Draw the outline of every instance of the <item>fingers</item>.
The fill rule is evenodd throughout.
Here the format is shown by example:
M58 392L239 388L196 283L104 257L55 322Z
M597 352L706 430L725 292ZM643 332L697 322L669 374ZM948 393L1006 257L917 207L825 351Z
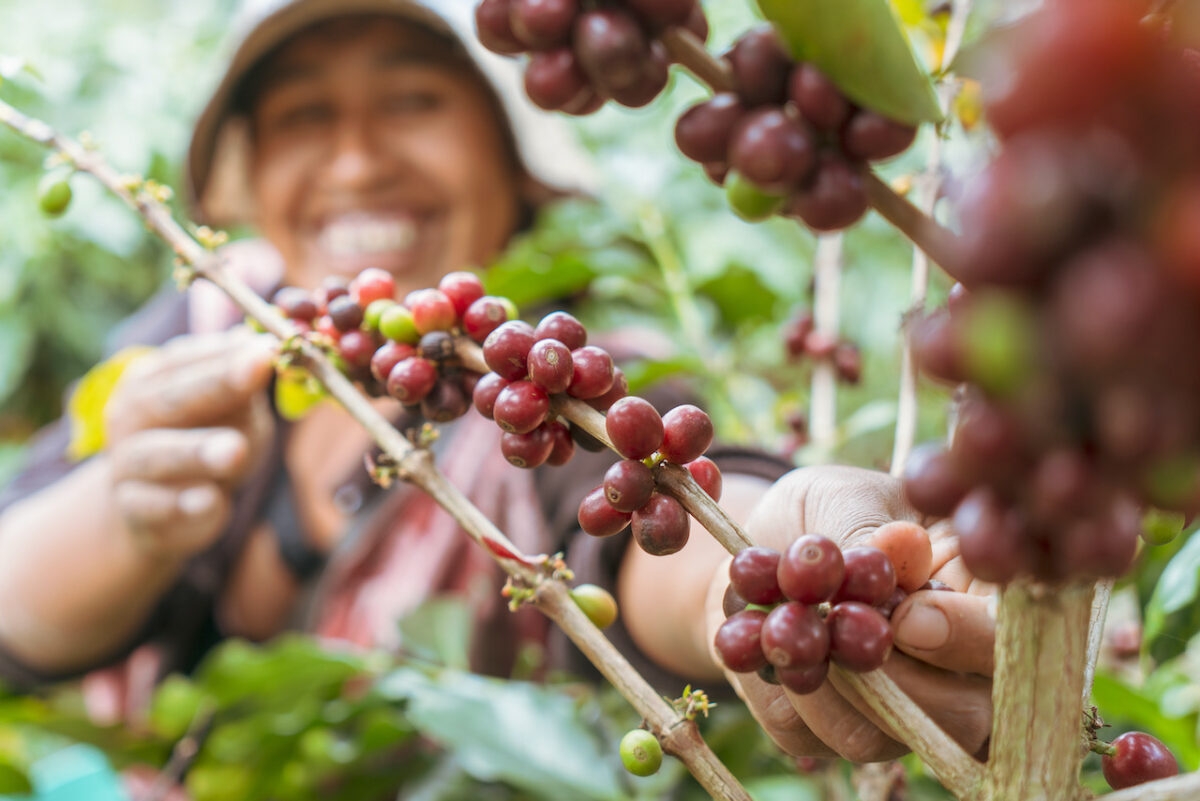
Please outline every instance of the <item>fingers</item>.
M788 693L781 687L763 681L753 674L741 674L726 672L728 680L764 731L781 750L793 756L833 757L839 754L823 742L805 723L793 705Z
M959 671L987 676L992 676L995 627L992 597L958 592L920 591L905 599L894 612L892 619L895 646L915 658L950 671Z
M866 714L865 703L861 712L842 693L853 694L848 688L837 688L832 680L828 680L814 693L800 695L787 691L791 704L814 735L844 758L856 762L874 762L898 758L908 752L908 747L890 737L876 721Z
M119 483L115 489L115 501L119 512L135 542L142 549L159 555L188 556L210 545L220 534L227 522L231 510L227 493L210 481L174 486L132 480Z
M271 376L274 345L269 339L245 334L226 334L219 337L188 338L136 363L122 376L105 410L106 430L111 443L135 431L150 428L182 428L208 424L238 412L266 386Z
M120 482L131 480L145 482L173 483L199 480L230 481L239 477L247 464L250 446L246 436L234 428L213 428L209 429L153 429L132 434L111 450L114 478Z

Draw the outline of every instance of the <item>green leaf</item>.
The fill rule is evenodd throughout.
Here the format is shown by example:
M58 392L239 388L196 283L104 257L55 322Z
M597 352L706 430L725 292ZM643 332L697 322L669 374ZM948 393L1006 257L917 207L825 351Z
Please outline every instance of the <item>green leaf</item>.
M666 359L647 359L635 361L622 366L629 384L630 393L636 394L643 391L648 387L660 381L673 376L694 374L703 367L694 356L680 356Z
M1200 761L1200 745L1196 742L1194 717L1173 717L1166 714L1159 703L1110 675L1097 673L1093 689L1093 701L1107 722L1114 723L1121 722L1132 728L1145 731L1161 739L1173 752L1183 767L1194 770Z
M830 77L847 96L857 103L903 123L914 125L924 122L937 122L941 117L936 98L929 80L918 65L889 0L759 0L759 6L766 18L774 23L798 59L812 62Z
M732 265L719 275L695 287L696 293L706 297L716 305L723 323L733 330L744 323L772 319L776 314L780 296L766 285L757 273L742 265Z
M540 799L624 799L611 756L600 750L589 725L585 725L575 702L563 693L528 683L493 679L446 669L431 677L413 668L401 668L386 676L377 687L384 696L407 701L406 715L418 729L450 750L468 773L482 781L503 781Z
M402 645L405 651L445 666L466 671L469 666L468 654L471 631L472 615L464 598L439 598L428 600L398 622L402 638Z
M29 62L25 59L13 56L8 56L0 54L0 82L4 79L10 79L18 77L21 73L28 74L40 82L44 82L44 79L40 72Z
M1144 638L1149 642L1157 638L1165 629L1168 616L1195 602L1200 588L1200 537L1193 534L1165 567L1158 580L1145 612Z
M33 792L33 787L26 773L13 764L0 756L0 793L9 794L27 794Z
M754 801L820 801L824 796L820 789L812 780L797 776L772 776L746 781L745 788Z

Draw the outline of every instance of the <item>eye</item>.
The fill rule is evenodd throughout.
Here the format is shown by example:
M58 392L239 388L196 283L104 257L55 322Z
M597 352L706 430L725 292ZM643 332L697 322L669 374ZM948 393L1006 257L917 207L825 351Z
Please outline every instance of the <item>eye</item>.
M417 113L435 110L442 105L443 99L439 93L429 90L414 90L391 92L382 98L380 105L383 110L389 113Z
M333 109L326 103L307 103L298 105L283 110L276 116L275 127L282 129L292 129L318 125L329 120L333 117Z

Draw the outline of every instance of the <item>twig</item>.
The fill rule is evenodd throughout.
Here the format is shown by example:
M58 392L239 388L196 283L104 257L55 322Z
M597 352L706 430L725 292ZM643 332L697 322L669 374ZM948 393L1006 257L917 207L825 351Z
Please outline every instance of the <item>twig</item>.
M184 735L175 744L167 763L159 773L142 801L163 801L168 795L181 781L198 754L201 746L210 731L215 713L215 707L211 705L198 711Z
M1082 704L1087 707L1091 696L1096 666L1102 641L1105 621L1114 583L1114 578L1107 578L1097 584L1094 593L1090 616L1083 689Z
M735 87L732 72L728 63L711 55L702 41L689 30L681 27L672 27L664 32L661 39L671 59L685 67L715 92L733 91Z
M814 331L826 337L832 343L838 341L839 331L841 270L843 254L843 237L840 232L818 237L814 268L815 297L814 302ZM822 455L822 461L827 460L833 448L836 431L836 372L832 358L816 360L813 369L810 402L810 422L813 445Z
M655 725L656 733L690 768L699 782L714 798L747 801L751 799L699 736L685 733L695 725L669 707L656 692L569 599L568 591L564 583L546 574L540 561L523 554L436 467L428 451L414 448L333 365L318 347L295 335L292 325L237 278L226 272L219 258L199 245L173 219L165 206L144 192L130 193L119 175L101 157L0 101L0 122L38 143L57 149L71 159L77 169L88 172L138 212L153 232L165 240L185 263L190 264L198 275L219 286L247 315L281 340L291 343L306 367L395 462L401 476L430 494L476 542L485 547L504 571L537 591L538 606L559 623L574 642L588 644L585 652L642 716Z
M1193 772L1134 786L1100 796L1103 801L1200 801L1200 772Z

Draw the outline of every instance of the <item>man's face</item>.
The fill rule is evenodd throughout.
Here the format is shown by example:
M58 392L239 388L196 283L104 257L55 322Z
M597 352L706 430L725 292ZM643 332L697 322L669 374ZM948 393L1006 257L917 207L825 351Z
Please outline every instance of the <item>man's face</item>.
M287 283L312 288L329 274L352 277L366 267L380 267L396 275L399 292L434 285L445 272L484 263L502 247L515 226L518 210L516 173L494 105L478 78L450 59L446 46L424 31L386 18L341 20L295 38L278 53L267 68L252 111L255 139L252 179L260 229L284 256Z

